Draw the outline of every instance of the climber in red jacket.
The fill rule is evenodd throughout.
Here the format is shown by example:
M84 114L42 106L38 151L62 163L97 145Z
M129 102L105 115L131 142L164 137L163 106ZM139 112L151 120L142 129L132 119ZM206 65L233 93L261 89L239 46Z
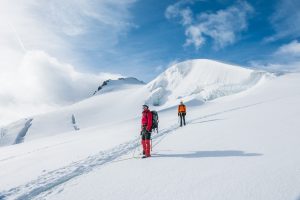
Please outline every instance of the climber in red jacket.
M143 154L144 154L143 158L150 157L150 149L151 149L150 145L152 126L152 114L150 110L149 109L148 105L143 105L143 109L141 123L141 138L142 138L141 142L143 149Z

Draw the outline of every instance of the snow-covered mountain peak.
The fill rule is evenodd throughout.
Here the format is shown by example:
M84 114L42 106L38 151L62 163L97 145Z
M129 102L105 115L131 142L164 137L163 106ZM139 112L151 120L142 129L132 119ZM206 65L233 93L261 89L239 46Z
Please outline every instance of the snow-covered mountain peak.
M179 63L171 67L152 81L146 85L135 78L122 78L104 81L97 89L93 98L89 98L53 112L31 117L33 122L24 120L16 125L3 127L1 131L0 146L4 146L14 144L18 136L25 141L30 141L67 132L77 130L80 126L80 130L98 125L100 120L102 125L134 118L141 112L141 106L145 103L149 104L152 110L162 111L166 109L171 109L182 100L189 106L200 105L205 101L232 94L243 91L257 84L267 73L230 65L208 60L191 60L181 63ZM155 108L152 105L160 106ZM114 118L106 117L108 115ZM28 131L27 127L30 127Z
M116 80L109 79L103 82L97 89L93 94L93 95L98 94L104 93L112 91L115 91L126 88L129 88L136 85L141 85L145 84L144 82L137 79L133 77L129 77L125 78L119 78Z
M235 93L248 89L258 83L265 74L265 72L261 72L237 66L226 64L212 60L202 59L198 59L194 60L190 60L173 65L151 82L147 86L151 93L146 101L150 104L155 105L161 105L178 101L178 99L190 100L196 98L198 98L204 101L213 99L218 97Z

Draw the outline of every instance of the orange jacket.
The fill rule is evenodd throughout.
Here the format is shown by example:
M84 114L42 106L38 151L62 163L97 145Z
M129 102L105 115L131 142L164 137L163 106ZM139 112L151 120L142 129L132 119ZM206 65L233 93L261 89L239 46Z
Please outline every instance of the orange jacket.
M179 105L178 108L178 113L186 113L186 106L184 105Z

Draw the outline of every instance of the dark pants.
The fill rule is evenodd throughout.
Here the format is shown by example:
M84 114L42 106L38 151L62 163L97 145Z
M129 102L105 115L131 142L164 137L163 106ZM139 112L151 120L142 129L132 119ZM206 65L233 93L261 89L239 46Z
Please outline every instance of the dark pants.
M185 118L186 113L179 113L180 121L180 126L182 126L182 124L186 125Z
M143 129L141 133L142 139L143 140L150 140L151 138L151 132L150 132L145 129Z

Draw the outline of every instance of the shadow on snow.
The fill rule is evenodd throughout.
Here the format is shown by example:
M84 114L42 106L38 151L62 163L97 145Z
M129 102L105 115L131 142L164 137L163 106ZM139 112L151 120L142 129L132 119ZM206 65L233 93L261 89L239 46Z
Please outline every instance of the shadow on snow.
M182 158L197 158L214 157L246 157L257 156L261 156L264 154L254 153L247 153L243 151L235 150L223 150L221 151L196 151L188 153L178 154L157 154L153 155L153 157L157 157Z

